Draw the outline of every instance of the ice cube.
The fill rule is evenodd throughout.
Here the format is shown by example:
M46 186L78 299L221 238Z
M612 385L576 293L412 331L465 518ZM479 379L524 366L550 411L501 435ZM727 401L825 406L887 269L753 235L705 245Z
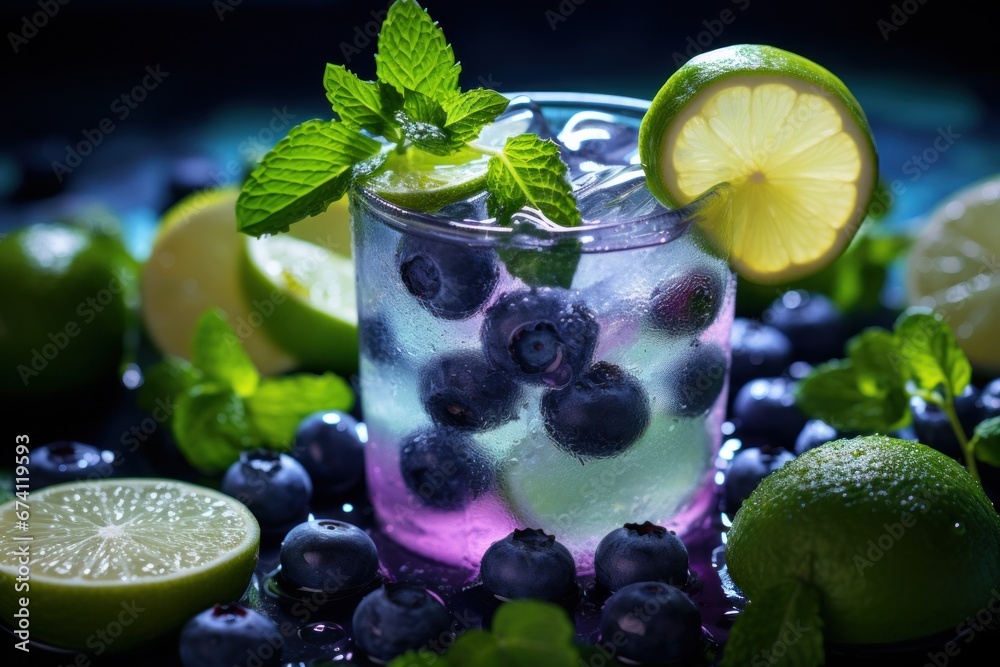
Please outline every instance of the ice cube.
M638 164L638 128L624 124L612 114L595 111L583 111L572 116L558 135L558 140L564 148L563 155L571 169L571 173L575 176L600 170L605 166Z
M526 95L520 95L512 98L507 108L495 122L485 127L473 144L496 150L502 148L507 138L525 133L533 133L544 139L554 139L555 135L544 116L538 103Z
M448 204L437 211L433 215L452 221L468 223L485 223L491 220L487 208L487 193L480 193L468 199Z
M670 211L661 205L650 192L646 184L645 173L640 165L626 167L620 166L607 167L582 177L574 181L575 194L579 208L585 224L593 224L640 219L659 214L669 215Z

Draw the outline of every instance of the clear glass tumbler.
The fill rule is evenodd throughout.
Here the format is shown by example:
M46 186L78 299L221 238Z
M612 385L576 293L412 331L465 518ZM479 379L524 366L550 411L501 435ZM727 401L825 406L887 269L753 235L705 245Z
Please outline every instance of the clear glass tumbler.
M712 192L682 210L666 210L649 194L636 152L637 128L648 103L627 98L563 93L535 93L514 100L506 116L561 141L585 225L574 228L559 228L529 209L515 216L511 226L500 227L487 218L482 194L433 214L405 210L360 187L351 192L353 250L356 263L360 335L361 399L370 437L367 453L367 484L381 526L389 536L411 550L451 565L475 568L487 547L516 528L543 528L572 550L581 573L592 570L593 549L604 535L627 522L652 521L683 534L706 517L713 498L714 460L721 440L736 279L695 221L719 194Z

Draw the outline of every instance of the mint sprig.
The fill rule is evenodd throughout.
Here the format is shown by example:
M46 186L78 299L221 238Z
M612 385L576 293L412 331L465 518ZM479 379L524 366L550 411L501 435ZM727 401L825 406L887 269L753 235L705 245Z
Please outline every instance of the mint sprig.
M538 601L518 600L503 604L496 612L490 630L468 630L460 636L446 653L439 655L427 649L417 651L411 650L390 662L388 667L463 667L469 665L480 667L498 667L540 665L555 667L577 667L582 663L581 648L572 643L576 628L564 610L556 605ZM609 655L602 653L600 664L610 667L620 666L619 662Z
M531 134L513 138L499 151L474 143L483 128L494 121L508 106L508 98L492 90L477 89L461 92L458 83L461 68L440 27L415 0L396 0L390 7L379 34L376 61L377 81L364 81L341 65L327 65L324 76L324 86L336 120L310 120L296 127L268 153L247 180L235 205L239 231L257 236L286 231L292 223L320 212L345 194L352 182L364 181L386 167L385 155L392 150L404 152L413 148L444 157L469 149L492 156L488 165L489 206L502 224L508 222L511 214L524 205L535 207L556 223L574 227L581 221L557 147Z
M192 466L206 473L221 472L238 459L240 451L258 448L289 450L299 422L313 412L324 410L349 410L353 404L353 392L345 381L334 374L296 374L272 378L261 378L219 308L205 312L198 322L193 340L192 362L171 356L147 370L145 382L139 391L139 404L148 411L166 415L179 450Z
M970 441L956 415L955 400L967 387L971 379L971 366L946 321L938 314L924 308L911 308L902 314L895 324L892 332L876 328L868 329L848 342L848 359L830 361L814 369L796 388L796 402L807 415L824 420L839 430L888 432L904 427L912 421L910 398L918 397L939 408L946 415L963 452L966 468L978 482L977 459L991 464L1000 463L1000 445L991 427L985 427Z

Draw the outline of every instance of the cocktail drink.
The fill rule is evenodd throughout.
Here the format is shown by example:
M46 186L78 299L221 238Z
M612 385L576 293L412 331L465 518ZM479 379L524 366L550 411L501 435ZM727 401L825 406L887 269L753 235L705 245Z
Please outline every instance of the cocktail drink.
M735 280L725 260L693 223L718 194L713 193L680 210L667 210L650 193L638 159L637 130L648 103L631 99L591 95L537 94L514 97L506 113L483 132L482 141L529 131L558 141L584 223L576 228L559 227L528 206L502 227L488 213L483 191L429 214L395 205L362 185L350 192L360 327L362 401L369 432L367 459L368 489L385 532L414 551L452 564L474 566L490 544L518 528L543 528L571 549L581 570L592 567L594 548L605 534L627 522L649 520L682 532L703 516L711 499L713 463L721 435Z
M414 0L396 0L380 30L375 81L363 81L343 66L328 64L323 83L337 119L307 121L289 131L247 179L236 205L239 229L254 236L280 232L349 193L360 334L361 396L370 439L366 459L370 495L385 532L407 547L443 562L474 567L490 545L517 528L543 529L569 548L581 572L593 568L593 552L602 537L623 524L650 521L682 533L703 517L711 501L714 456L720 440L735 286L733 269L749 280L777 286L814 273L840 256L864 219L878 173L871 132L856 100L834 75L802 57L764 45L737 45L697 56L671 76L650 103L602 96L545 94L513 97L459 86L460 66L441 29Z

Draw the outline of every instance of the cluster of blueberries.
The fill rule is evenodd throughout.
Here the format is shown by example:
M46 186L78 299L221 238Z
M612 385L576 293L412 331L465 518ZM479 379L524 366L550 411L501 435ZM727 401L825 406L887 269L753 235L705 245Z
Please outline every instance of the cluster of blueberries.
M298 592L365 593L355 608L352 619L354 643L368 659L382 664L408 651L450 645L455 623L447 608L434 593L416 584L381 584L377 547L365 532L346 522L314 519L291 530L280 546L281 577ZM686 660L703 652L700 611L685 591L690 579L686 545L672 532L648 522L626 525L608 534L599 544L594 559L597 584L608 598L601 611L600 633L617 656L636 662ZM580 593L573 556L553 536L536 529L517 530L491 545L483 555L478 583L486 593L500 603L516 599L536 599L566 605L575 604ZM214 606L191 619L182 631L180 645L184 666L212 667L233 665L256 651L264 638L274 638L269 644L280 647L282 637L274 621L244 606L232 604ZM261 664L281 665L279 654Z
M731 340L730 404L729 409L730 433L741 440L742 447L729 463L726 474L724 508L731 516L766 475L808 450L839 438L857 434L843 433L822 420L808 420L795 406L794 385L812 369L812 365L843 356L845 341L867 323L850 323L829 299L820 294L795 289L775 300L763 313L762 321L737 318L734 322ZM913 425L890 435L923 443L956 458L961 458L961 450L946 415L937 407L915 397L911 402ZM956 400L956 411L968 437L980 421L1000 414L1000 378L980 389L970 384Z
M583 461L619 455L639 439L650 423L650 400L641 382L622 367L605 361L593 361L600 327L592 311L568 290L554 287L531 287L502 294L486 309L480 333L481 349L446 352L427 363L419 372L419 397L434 425L406 435L400 444L400 468L407 488L429 508L457 509L494 486L493 471L486 454L479 449L469 433L491 430L517 417L522 385L546 387L540 406L545 430L556 446ZM707 411L721 392L725 379L726 359L721 346L701 344L695 337L715 320L724 298L723 278L718 273L696 266L667 277L651 295L647 321L655 330L692 339L692 352L675 378L672 411L691 418ZM396 259L402 283L421 306L437 317L450 320L464 319L479 311L494 293L499 276L497 254L491 249L461 247L408 235L401 241ZM362 330L365 339L379 331ZM450 470L445 478L438 472Z

